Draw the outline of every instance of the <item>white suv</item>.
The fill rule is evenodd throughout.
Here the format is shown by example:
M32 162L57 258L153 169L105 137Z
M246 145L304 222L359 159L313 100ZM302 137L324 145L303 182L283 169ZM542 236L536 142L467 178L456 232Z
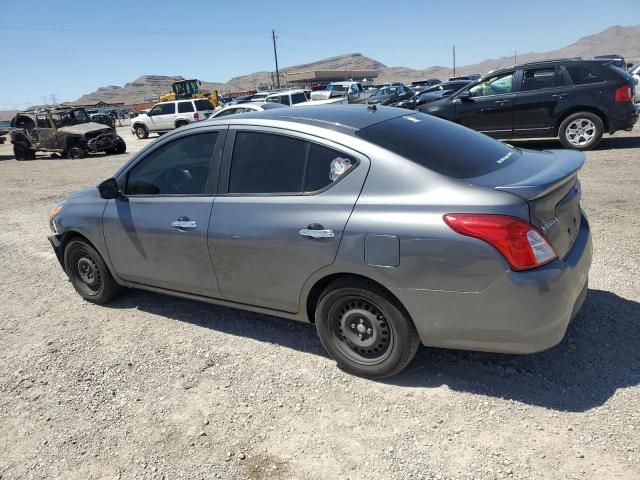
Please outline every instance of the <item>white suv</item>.
M151 132L163 133L190 123L208 118L214 112L214 107L208 99L199 98L157 103L147 114L141 114L133 119L131 127L131 131L140 139L146 139Z
M309 99L306 94L304 90L291 90L289 91L283 91L274 93L266 97L266 102L273 103L280 103L289 106L291 106L307 102Z

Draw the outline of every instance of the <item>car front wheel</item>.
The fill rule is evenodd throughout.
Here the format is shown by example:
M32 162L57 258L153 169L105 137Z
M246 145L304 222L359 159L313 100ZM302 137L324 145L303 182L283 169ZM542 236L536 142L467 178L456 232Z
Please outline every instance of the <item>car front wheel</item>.
M560 141L564 147L569 149L586 150L594 148L600 141L604 132L604 126L602 120L599 116L589 112L578 112L567 117L561 124L559 130L559 137Z
M398 373L406 367L414 357L419 345L419 339L413 323L404 309L397 301L375 284L357 279L343 279L330 284L320 297L315 314L316 327L322 344L341 369L349 373L368 378L385 378Z
M105 304L120 293L121 287L116 283L99 253L85 240L70 240L64 251L64 262L65 270L75 289L85 300L98 304Z
M138 125L135 129L135 133L138 139L144 139L148 138L149 134L149 133L146 127L142 125Z

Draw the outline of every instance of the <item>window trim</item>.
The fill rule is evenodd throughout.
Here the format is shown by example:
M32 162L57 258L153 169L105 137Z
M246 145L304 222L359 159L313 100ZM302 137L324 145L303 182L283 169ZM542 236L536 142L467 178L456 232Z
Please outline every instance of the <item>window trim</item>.
M232 197L300 197L320 195L335 186L359 167L362 162L361 157L368 158L362 154L342 145L314 135L276 127L264 127L252 125L231 125L224 146L224 153L218 181L217 196ZM270 134L284 136L303 141L307 143L303 183L302 188L304 188L312 144L338 151L355 160L354 165L343 175L320 190L304 192L239 193L229 193L229 188L231 165L236 136L240 132L249 132Z
M210 163L209 175L207 179L207 184L204 193L192 194L143 194L125 195L125 199L132 198L132 199L141 198L149 199L158 198L201 197L212 197L217 195L217 186L219 182L220 169L222 161L223 150L228 130L228 126L203 126L199 128L182 131L178 130L171 134L164 136L160 141L156 141L151 148L143 150L137 155L117 174L116 179L122 192L126 192L130 172L138 165L161 148L168 144L186 137L196 135L217 132L218 135Z

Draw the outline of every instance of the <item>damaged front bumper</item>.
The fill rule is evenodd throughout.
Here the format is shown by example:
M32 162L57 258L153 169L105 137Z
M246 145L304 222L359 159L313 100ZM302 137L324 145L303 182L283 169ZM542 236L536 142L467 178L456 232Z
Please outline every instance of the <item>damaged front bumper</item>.
M88 140L87 143L87 149L93 152L103 151L115 148L121 140L119 136L113 133L104 133Z

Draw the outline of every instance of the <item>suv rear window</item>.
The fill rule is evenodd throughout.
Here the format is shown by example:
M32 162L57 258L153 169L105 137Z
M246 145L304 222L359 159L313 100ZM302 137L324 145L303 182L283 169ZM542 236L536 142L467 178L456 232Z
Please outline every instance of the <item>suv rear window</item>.
M199 99L194 101L197 110L200 111L213 110L214 108L210 101L207 99Z
M487 174L500 169L514 162L520 155L517 150L487 136L449 122L433 118L425 114L419 113L395 118L372 125L356 132L357 136L406 158L437 173L456 178L471 178Z
M178 105L178 113L184 113L193 112L194 110L193 106L190 100L185 102L179 102Z
M603 82L604 80L596 74L587 68L581 67L568 66L566 71L568 71L572 81L575 85L579 85L595 83Z

